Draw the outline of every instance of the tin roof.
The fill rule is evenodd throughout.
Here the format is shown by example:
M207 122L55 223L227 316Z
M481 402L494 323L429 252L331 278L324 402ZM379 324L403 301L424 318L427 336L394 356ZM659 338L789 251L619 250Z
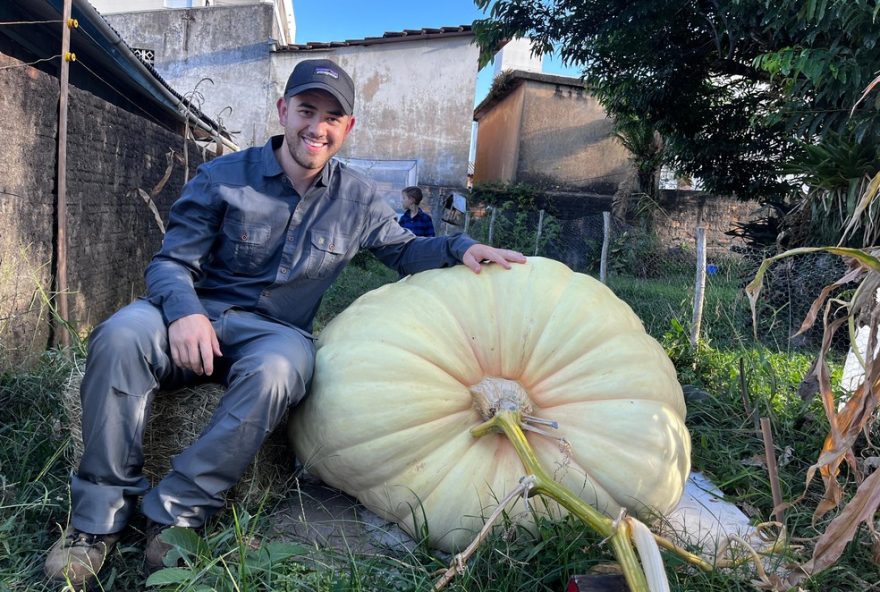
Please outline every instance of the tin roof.
M496 79L488 94L474 110L474 120L478 121L497 104L525 81L533 81L551 85L571 87L583 90L585 85L581 78L518 70L508 70L501 73Z
M341 41L321 42L309 42L302 44L292 44L278 48L276 52L294 52L314 50L324 50L345 47L374 45L378 44L441 38L448 38L466 36L473 36L472 25L461 25L436 28L408 29L397 32L386 32L380 37L368 37L361 39L353 39Z
M78 25L71 29L71 50L80 57L71 63L73 68L83 68L84 75L94 79L123 100L123 104L135 105L134 112L148 112L150 107L181 123L190 120L194 125L194 131L203 131L221 135L231 148L235 146L229 140L229 134L217 123L200 111L199 107L170 86L153 67L139 58L119 34L87 0L72 0L72 18L76 19ZM63 12L64 0L5 0L0 15L34 20L34 24L21 30L11 27L2 33L37 56L54 53L60 45L61 27L59 23ZM72 76L70 84L76 84Z

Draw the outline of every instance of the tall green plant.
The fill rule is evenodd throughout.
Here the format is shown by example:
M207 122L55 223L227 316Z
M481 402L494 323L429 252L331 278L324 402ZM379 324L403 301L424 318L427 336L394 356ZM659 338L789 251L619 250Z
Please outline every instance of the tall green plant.
M631 160L637 171L640 192L648 196L651 200L655 200L659 189L659 176L661 167L664 163L664 143L659 133L653 125L642 117L631 115L626 115L618 118L615 122L615 135L629 152Z
M662 133L670 161L682 173L701 178L711 192L754 198L774 196L798 191L798 181L781 177L778 171L796 154L798 140L812 143L830 133L852 133L858 142L877 143L880 132L879 104L870 95L853 108L880 63L876 1L859 0L475 0L489 15L473 24L484 61L490 59L500 40L528 36L539 53L558 52L566 63L580 67L587 87L614 118L641 117Z
M857 141L853 135L830 134L815 143L799 142L800 151L797 157L782 170L788 174L804 183L807 187L805 206L812 209L810 218L814 227L812 245L835 243L845 241L854 246L875 244L880 237L880 227L877 223L880 208L870 203L864 206L864 197L880 171L880 146L873 142ZM876 188L871 192L876 195Z

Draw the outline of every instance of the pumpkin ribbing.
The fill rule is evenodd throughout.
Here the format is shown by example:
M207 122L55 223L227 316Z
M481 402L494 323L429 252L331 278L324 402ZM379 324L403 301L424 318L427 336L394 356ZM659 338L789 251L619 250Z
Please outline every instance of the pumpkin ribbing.
M553 477L608 515L615 515L622 505L638 512L670 510L680 497L689 468L689 439L683 423L685 407L674 369L660 346L646 334L638 318L602 284L550 260L534 258L508 271L489 265L478 276L463 267L422 273L363 296L326 327L318 342L318 358L311 396L292 415L290 434L298 457L325 481L359 498L368 507L417 535L424 515L432 543L446 549L462 547L492 507L523 477L523 467L511 445L501 433L475 438L469 431L490 416L496 391L513 393L511 401L522 414L530 445ZM510 513L527 521L531 519L520 503ZM550 503L540 512L562 512ZM416 301L423 313L410 313Z

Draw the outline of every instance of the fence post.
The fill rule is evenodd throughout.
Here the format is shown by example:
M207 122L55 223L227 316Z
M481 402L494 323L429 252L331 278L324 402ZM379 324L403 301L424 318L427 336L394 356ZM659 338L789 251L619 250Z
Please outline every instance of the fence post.
M603 212L603 239L600 263L600 281L603 283L607 283L607 273L608 255L610 239L611 213L609 212Z
M489 246L493 246L493 236L497 210L493 205L491 208L492 212L491 213L488 233L488 237L487 242Z
M542 229L545 211L546 210L541 209L539 213L539 218L537 231L536 236L536 241L535 245L534 256L538 256L540 241L542 233Z
M464 220L464 224L463 233L467 235L470 218L470 215L469 210L465 211Z
M70 331L67 324L69 320L68 293L67 199L67 146L69 85L70 37L72 4L71 0L65 0L62 9L62 32L58 129L57 173L56 221L56 246L55 279L56 301L59 318L55 322L56 333L54 337L57 344L66 347L70 345Z
M696 256L697 260L696 271L694 303L693 316L691 329L690 342L692 346L696 346L700 335L702 317L705 294L706 268L706 258L705 227L697 227L696 232Z

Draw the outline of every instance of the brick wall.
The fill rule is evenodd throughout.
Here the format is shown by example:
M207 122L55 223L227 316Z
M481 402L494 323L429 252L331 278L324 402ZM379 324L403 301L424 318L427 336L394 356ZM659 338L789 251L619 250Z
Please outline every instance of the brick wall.
M143 291L143 270L163 237L153 214L136 189L152 190L165 174L170 152L183 153L183 136L76 88L71 88L68 120L67 215L69 302L71 320L80 333L85 334L96 324ZM56 228L55 211L58 80L0 53L0 119L3 123L3 149L0 153L0 249L0 372L8 365L30 362L50 344L51 315L42 295L51 291ZM182 186L184 175L182 160L176 157L171 176L154 201L164 220ZM203 160L198 148L191 144L188 153L192 170Z
M694 192L663 190L659 200L661 211L655 212L653 228L663 244L669 246L684 244L692 246L695 244L696 226L706 227L707 252L728 252L731 245L742 244L740 240L725 234L736 221L746 221L755 218L759 205L753 202L744 202L737 199Z

